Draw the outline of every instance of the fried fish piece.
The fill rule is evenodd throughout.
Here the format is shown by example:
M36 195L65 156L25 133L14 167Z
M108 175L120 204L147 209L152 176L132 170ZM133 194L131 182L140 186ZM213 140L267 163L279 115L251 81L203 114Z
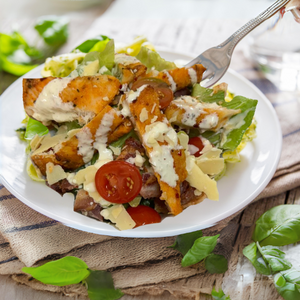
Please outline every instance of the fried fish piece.
M28 116L41 122L47 126L51 121L55 121L59 123L77 120L81 125L85 125L107 105L108 105L119 92L120 82L116 77L105 75L99 76L86 76L71 78L67 77L61 78L50 77L34 79L23 79L23 102L25 110Z
M172 101L165 111L165 114L170 123L173 123L177 125L191 127L196 127L205 130L217 131L226 124L229 118L241 112L239 109L229 109L225 107L220 106L215 103L208 103L200 102L196 99L190 96L182 96Z
M62 136L62 140L54 144L48 143L47 146L43 145L43 140L40 146L31 155L31 159L33 162L39 169L44 176L46 172L46 166L48 162L52 162L55 165L60 165L66 170L75 170L91 160L96 149L100 151L106 148L109 137L119 125L123 122L124 118L114 109L107 105L95 118L86 125L80 129L75 130L68 135ZM110 138L111 142L114 139Z
M131 119L149 158L149 160L153 168L162 192L160 199L166 201L171 213L175 215L179 214L182 210L180 195L180 183L187 177L185 153L181 146L175 131L159 108L159 97L153 87L145 85L137 89L137 91L130 91L124 101L123 105L128 105L131 115Z
M200 64L195 64L195 65L189 68L177 68L170 70L165 70L160 72L154 71L149 72L146 76L147 77L154 77L162 80L168 84L171 88L173 92L177 91L189 86L192 86L193 84L201 82L203 73L206 70L204 66Z

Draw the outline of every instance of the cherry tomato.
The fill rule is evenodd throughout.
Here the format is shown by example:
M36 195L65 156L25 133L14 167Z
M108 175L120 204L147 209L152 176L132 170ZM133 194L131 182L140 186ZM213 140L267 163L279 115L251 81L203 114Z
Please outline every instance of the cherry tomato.
M131 207L127 208L127 211L136 224L135 228L136 227L148 224L156 223L160 223L161 221L161 217L158 212L157 212L152 208L148 206L140 205L136 207Z
M125 203L129 202L135 198L139 193L141 189L142 185L142 178L140 173L138 169L133 165L124 161L113 161L103 165L97 172L95 178L95 182L96 188L99 194L106 200L112 203Z
M159 96L160 108L163 109L167 107L173 99L173 93L167 83L162 80L155 78L150 77L148 78L142 78L133 83L132 88L132 90L135 90L140 87L144 85L149 85L155 89Z
M188 144L191 145L192 145L199 149L199 150L195 151L197 152L191 153L196 157L198 157L202 154L200 153L204 147L203 143L202 142L201 138L197 137L192 137L194 138L190 138Z

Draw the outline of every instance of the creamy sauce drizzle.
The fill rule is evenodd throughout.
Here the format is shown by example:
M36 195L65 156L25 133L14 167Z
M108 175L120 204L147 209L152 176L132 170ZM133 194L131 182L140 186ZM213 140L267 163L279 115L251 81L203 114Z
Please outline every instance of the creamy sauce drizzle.
M84 163L85 163L89 162L92 158L94 154L94 149L93 144L94 140L93 140L91 132L89 128L87 127L84 128L76 134L76 136L78 140L78 154L82 156L83 158Z
M65 122L72 121L78 118L78 112L74 110L73 103L64 103L60 97L60 94L67 86L72 80L72 78L58 78L51 81L45 86L40 94L34 104L33 111L34 111L33 116L36 119L44 123L48 123L53 120L59 123Z
M163 122L157 122L150 125L147 125L145 129L146 133L142 136L145 143L148 147L152 148L149 159L154 169L160 176L162 181L166 182L170 186L175 188L177 181L179 178L175 171L174 166L174 160L171 154L171 150L178 146L178 140L177 135L174 129ZM157 142L168 142L164 145L161 145Z
M175 92L177 88L177 85L173 78L169 73L168 71L164 70L165 71L161 71L166 74L168 79L169 83L171 86L172 91Z

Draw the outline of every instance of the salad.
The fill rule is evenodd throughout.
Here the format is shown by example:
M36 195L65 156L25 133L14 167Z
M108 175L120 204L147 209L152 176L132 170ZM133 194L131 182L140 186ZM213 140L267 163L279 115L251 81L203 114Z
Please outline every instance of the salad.
M178 67L175 63L164 60L143 36L136 39L131 44L116 50L113 40L105 36L99 36L80 45L70 53L47 59L42 74L43 78L23 79L23 101L26 114L23 127L18 130L20 137L28 142L27 172L33 180L42 181L62 195L66 193L74 194L74 211L104 222L109 222L121 230L131 229L142 225L160 222L167 215L177 215L189 206L198 204L206 198L215 201L220 199L216 182L226 174L226 163L239 162L239 153L255 136L255 125L254 115L257 101L230 93L226 83L219 84L210 89L203 88L200 84L205 68L197 64L190 68Z

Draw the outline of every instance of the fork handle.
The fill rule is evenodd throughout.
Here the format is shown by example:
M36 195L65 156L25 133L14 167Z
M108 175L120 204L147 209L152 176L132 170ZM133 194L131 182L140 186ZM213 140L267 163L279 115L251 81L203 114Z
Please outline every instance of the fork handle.
M291 0L278 0L275 2L269 7L255 18L251 20L243 26L233 34L225 41L216 48L224 48L228 47L227 52L230 58L235 47L240 41L242 39L250 32L255 28L268 19L274 15Z

